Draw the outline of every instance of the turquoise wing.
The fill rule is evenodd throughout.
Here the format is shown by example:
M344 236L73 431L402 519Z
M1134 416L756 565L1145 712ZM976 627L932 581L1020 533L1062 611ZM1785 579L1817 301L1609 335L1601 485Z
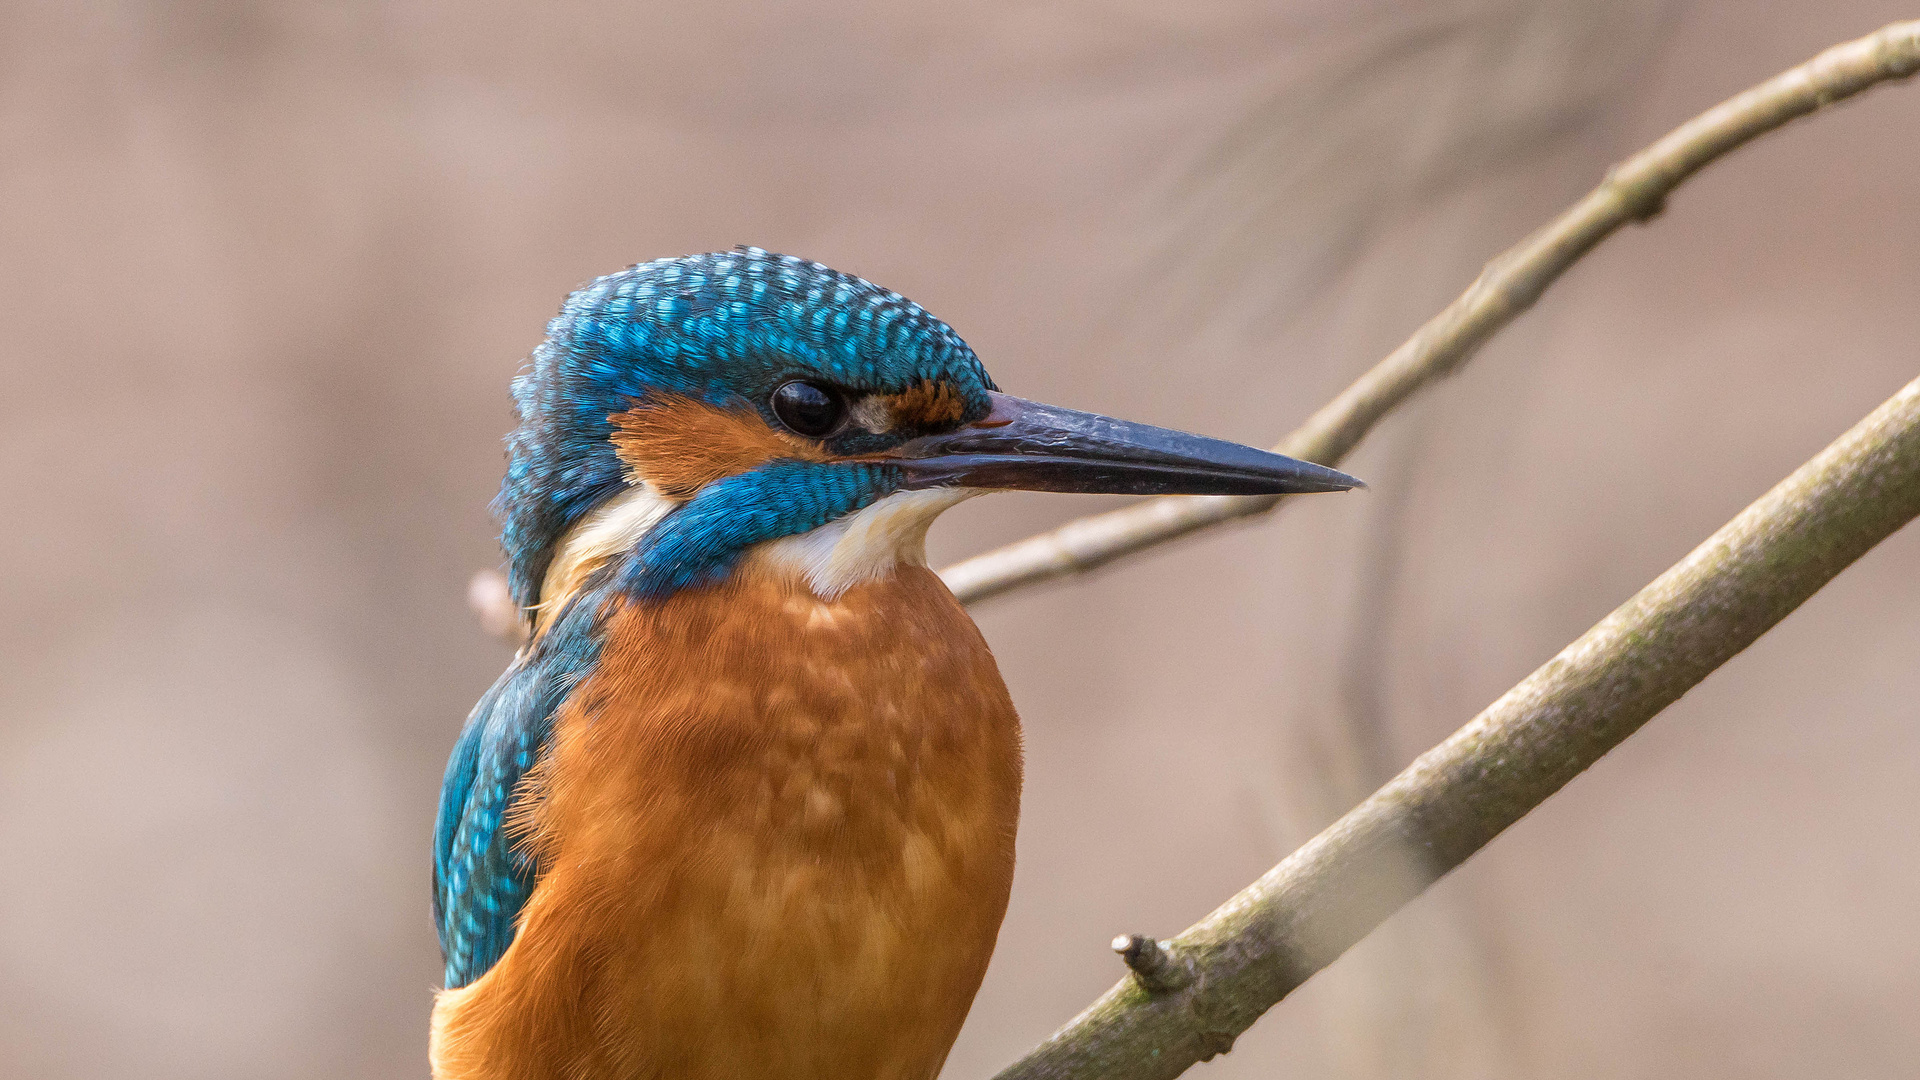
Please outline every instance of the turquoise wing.
M467 985L488 971L512 943L519 913L538 880L539 866L506 827L506 818L520 792L521 781L546 750L557 710L599 656L598 634L583 610L597 605L578 604L498 680L474 708L456 744L445 773L435 831L433 909L445 965L445 986L450 989Z

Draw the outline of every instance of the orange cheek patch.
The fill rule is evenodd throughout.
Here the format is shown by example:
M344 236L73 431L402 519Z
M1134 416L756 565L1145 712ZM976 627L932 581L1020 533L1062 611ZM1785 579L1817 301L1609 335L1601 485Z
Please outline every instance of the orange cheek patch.
M723 409L680 395L656 395L645 403L609 417L615 428L611 438L617 454L633 477L650 483L668 498L686 499L713 481L752 470L775 458L827 460L818 445L775 431L752 408Z
M958 390L949 382L942 380L923 380L901 393L889 396L887 400L893 430L944 429L956 426L965 417L965 402Z

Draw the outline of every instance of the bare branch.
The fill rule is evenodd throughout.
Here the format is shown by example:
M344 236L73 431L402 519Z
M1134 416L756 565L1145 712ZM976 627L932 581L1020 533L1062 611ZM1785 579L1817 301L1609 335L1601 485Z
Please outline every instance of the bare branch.
M1608 172L1602 183L1554 221L1491 261L1467 291L1274 448L1282 453L1329 465L1338 464L1381 418L1428 384L1460 367L1494 334L1527 309L1570 266L1624 224L1658 214L1670 192L1705 165L1759 135L1885 81L1908 77L1920 68L1920 21L1892 24L1864 38L1838 46L1703 113ZM970 603L1064 575L1090 570L1119 558L1214 525L1271 511L1281 500L1276 497L1162 497L1078 520L947 567L941 575L961 601Z
M1220 1051L1275 1003L1777 623L1849 564L1920 513L1920 380L1915 380L1613 613L1353 810L1199 923L1160 947L1156 966L1192 972L1188 986L1151 994L1134 977L1125 980L997 1080L1166 1080Z

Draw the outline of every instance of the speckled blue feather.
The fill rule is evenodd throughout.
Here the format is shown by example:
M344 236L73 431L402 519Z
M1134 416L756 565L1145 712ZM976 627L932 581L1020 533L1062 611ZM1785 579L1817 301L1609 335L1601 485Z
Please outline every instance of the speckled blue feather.
M446 768L435 835L434 913L445 963L445 986L456 989L479 977L495 963L513 940L516 918L533 887L537 869L530 854L510 834L504 821L522 780L549 742L555 713L571 689L597 661L600 650L599 609L614 585L609 581L581 596L525 656L508 669L473 709Z
M763 541L807 531L867 506L897 485L897 470L867 465L827 465L798 461L782 461L712 483L660 524L624 562L621 583L630 594L651 598L723 578L744 549Z
M508 440L510 462L496 508L502 519L512 595L521 606L533 604L556 543L569 526L623 485L621 465L608 442L611 416L660 391L693 396L727 407L746 403L773 421L767 402L774 387L792 377L815 377L871 391L899 392L924 379L947 379L967 398L971 411L984 414L992 382L971 349L949 326L899 294L808 260L744 248L646 263L599 279L571 295L513 388L523 424Z

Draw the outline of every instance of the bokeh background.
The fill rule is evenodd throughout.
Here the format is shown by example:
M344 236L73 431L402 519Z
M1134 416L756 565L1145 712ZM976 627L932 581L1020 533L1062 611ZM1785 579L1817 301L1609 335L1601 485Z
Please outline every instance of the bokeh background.
M954 324L1015 393L1255 442L1271 443L1462 288L1481 263L1589 187L1609 163L1732 92L1914 9L1882 0L1805 3L1518 0L1058 3L158 3L13 0L0 11L0 1053L7 1078L424 1077L425 1023L439 972L427 898L429 832L443 759L468 708L510 657L464 604L469 576L499 561L488 511L510 418L505 387L567 290L632 261L748 243L804 254L902 290ZM977 612L1027 721L1030 771L1016 891L994 965L945 1076L983 1078L1064 1021L1121 974L1105 943L1118 932L1173 933L1213 907L1604 614L1920 369L1920 86L1883 90L1742 150L1681 191L1662 218L1610 240L1454 380L1386 424L1350 463L1371 493L1301 501L1273 520L1177 545L1098 575L986 604ZM1920 533L1888 541L1783 625L1261 1022L1202 1077L1912 1077L1920 1043ZM934 531L935 560L950 560L1116 500L1006 495L964 506Z

